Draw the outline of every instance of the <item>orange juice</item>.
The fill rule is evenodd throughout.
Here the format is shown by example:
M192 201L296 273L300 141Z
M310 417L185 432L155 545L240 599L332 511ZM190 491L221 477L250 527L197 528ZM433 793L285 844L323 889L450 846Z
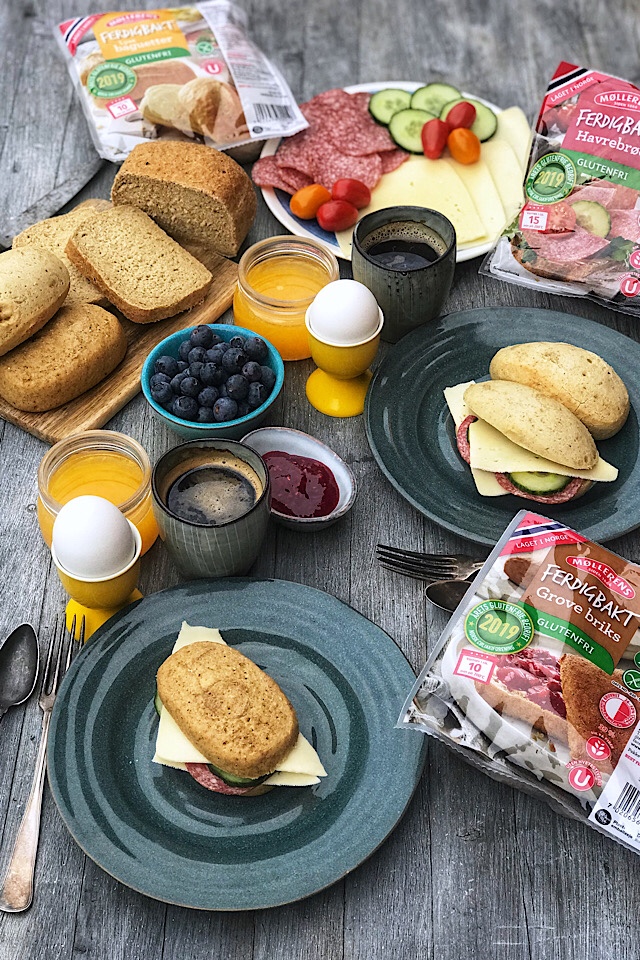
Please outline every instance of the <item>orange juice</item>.
M153 515L150 486L150 465L144 450L131 438L109 431L88 431L67 438L54 446L44 457L39 470L39 495L37 505L38 520L44 540L50 546L55 518L61 506L74 497L85 495L101 496L118 506L139 531L142 538L142 553L146 552L158 536L158 529Z
M271 342L285 360L303 359L311 356L305 322L306 310L320 289L339 276L338 264L334 256L315 241L290 237L275 237L258 243L248 249L240 260L238 284L234 299L234 317L237 324L253 331Z

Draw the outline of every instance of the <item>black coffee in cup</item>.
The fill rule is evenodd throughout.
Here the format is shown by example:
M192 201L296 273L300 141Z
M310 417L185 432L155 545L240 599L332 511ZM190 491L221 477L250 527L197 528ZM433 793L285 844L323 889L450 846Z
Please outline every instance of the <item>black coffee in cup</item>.
M226 451L218 450L204 452L196 447L189 450L189 454L169 470L161 483L159 492L162 500L171 514L191 524L213 526L221 525L232 521L248 513L253 507L264 490L264 485L250 465Z
M433 263L446 253L448 245L437 232L425 224L408 221L396 221L383 225L368 235L362 244L363 251L373 260L385 268L400 271L419 269Z

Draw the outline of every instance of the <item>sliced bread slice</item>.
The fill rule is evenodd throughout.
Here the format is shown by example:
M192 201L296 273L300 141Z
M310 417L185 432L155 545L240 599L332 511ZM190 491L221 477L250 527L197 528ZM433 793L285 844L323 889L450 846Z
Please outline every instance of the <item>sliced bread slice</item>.
M162 140L136 145L115 177L111 196L114 204L132 204L141 208L169 234L181 243L202 242L224 256L235 256L253 221L257 206L256 194L249 178L240 165L221 152L201 144Z
M65 302L66 306L84 303L104 305L108 302L104 294L89 280L85 278L67 256L65 250L68 240L75 230L102 210L111 208L109 200L97 199L87 199L68 213L43 220L27 228L14 238L12 246L16 250L29 246L47 250L56 255L65 265L69 271L70 287Z
M124 315L135 323L149 323L170 317L201 302L206 295L213 280L211 273L197 260L172 239L141 210L132 206L116 206L94 217L75 231L66 245L67 256L83 275L95 283Z

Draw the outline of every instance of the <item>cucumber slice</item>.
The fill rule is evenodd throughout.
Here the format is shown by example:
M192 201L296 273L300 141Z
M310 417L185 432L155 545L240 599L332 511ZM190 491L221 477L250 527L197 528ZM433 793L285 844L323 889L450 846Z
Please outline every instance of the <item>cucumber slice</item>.
M536 472L516 472L507 474L512 483L517 487L525 492L540 495L558 492L562 490L571 482L572 478L558 474L538 471Z
M264 782L270 774L254 779L237 776L222 770L211 763L207 763L208 769L215 775L219 777L223 780L230 786L237 786L241 787L250 786L256 786Z
M154 706L159 717L160 715L162 706L162 702L160 698L159 694L156 687L154 699Z
M433 114L421 109L408 108L400 111L393 115L389 124L389 133L396 144L411 153L423 154L421 135L422 128L427 121L434 118Z
M393 115L401 110L409 108L411 101L411 94L407 91L395 88L386 88L372 95L369 102L369 111L373 118L379 123L383 125L388 125Z
M490 108L473 98L460 97L455 100L448 103L444 106L440 114L440 119L445 120L448 113L456 104L464 101L472 104L476 109L476 118L470 129L474 132L480 141L485 141L491 138L497 130L497 118L494 112Z
M608 210L596 201L578 200L571 204L576 214L576 222L582 227L592 234L604 238L607 236L611 228L611 219Z
M431 113L436 117L439 117L444 105L453 100L457 100L461 98L461 92L456 88L448 84L436 82L424 86L415 91L411 98L411 108L425 110Z

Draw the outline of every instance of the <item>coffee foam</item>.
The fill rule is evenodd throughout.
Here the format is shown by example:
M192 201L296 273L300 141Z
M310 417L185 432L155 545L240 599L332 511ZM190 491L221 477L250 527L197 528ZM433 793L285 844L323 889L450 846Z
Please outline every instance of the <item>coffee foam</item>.
M440 256L444 255L448 249L445 240L434 230L425 224L415 221L395 221L380 226L367 235L361 243L364 252L368 252L371 248L377 244L389 241L400 240L411 243L427 243Z

